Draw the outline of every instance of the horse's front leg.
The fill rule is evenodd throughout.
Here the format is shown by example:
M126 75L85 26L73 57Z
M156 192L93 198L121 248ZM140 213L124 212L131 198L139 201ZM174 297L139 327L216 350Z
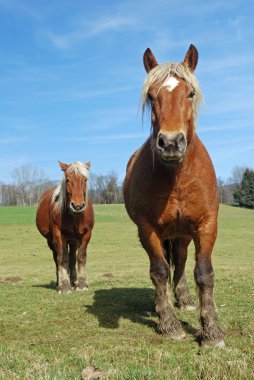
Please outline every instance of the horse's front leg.
M73 242L74 243L70 243L69 262L70 274L70 278L71 286L74 287L77 285L77 280L76 263L76 256L78 244Z
M60 230L56 227L53 230L53 242L55 249L57 253L57 257L58 279L58 292L61 293L67 293L71 292L71 287L69 275L69 260L68 247L66 242Z
M78 247L77 261L78 265L77 278L77 285L76 290L83 291L89 290L88 289L88 283L85 268L87 256L87 246L90 240L91 236L91 230L87 230L85 234L83 235L81 244L79 248Z
M139 234L140 240L144 248L148 253L150 261L150 276L155 288L155 295L156 311L159 317L158 328L159 332L162 333L168 334L172 337L170 338L179 340L185 337L185 334L179 321L175 317L173 313L173 306L169 299L168 287L169 277L169 266L164 255L163 243L152 229L142 223L142 228L139 228Z
M201 329L198 334L197 338L201 345L205 347L223 347L225 346L223 333L219 326L217 313L215 308L213 292L214 286L214 274L211 259L212 250L216 239L217 227L216 221L208 221L203 223L203 225L199 227L197 236L194 240L196 251L196 264L194 272L196 282L198 287L199 296Z

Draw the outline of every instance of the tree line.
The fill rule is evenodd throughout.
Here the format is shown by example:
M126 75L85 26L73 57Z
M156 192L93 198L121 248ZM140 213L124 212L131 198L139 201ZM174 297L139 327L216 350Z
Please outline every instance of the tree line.
M57 185L57 181L50 181L43 170L29 166L22 166L13 171L12 176L13 182L10 184L0 183L0 204L3 206L14 206L37 205L43 193L48 189ZM225 180L220 177L217 180L219 192L219 201L223 204L233 204L241 207L254 208L254 170L244 167L235 167L232 171L231 177ZM112 171L105 175L90 174L89 183L89 195L94 204L102 204L123 203L122 184L116 171Z
M219 197L220 203L225 204L231 204L242 207L249 208L254 208L254 170L246 167L235 167L232 171L232 176L226 181L219 177L217 180L219 192Z
M0 183L0 204L3 206L16 206L37 205L43 193L48 189L56 186L59 182L55 181L50 181L43 170L29 166L22 166L13 171L11 176L13 180L12 183L7 184L3 183ZM119 180L118 175L115 171L112 171L105 175L98 175L91 173L89 179L89 195L93 203L102 203L106 204L119 203L123 203L122 186Z
M13 180L11 184L0 183L0 203L4 206L17 206L34 205L38 204L40 198L43 193L49 186L49 181L46 175L42 169L35 168L28 166L22 166L13 171L11 176Z

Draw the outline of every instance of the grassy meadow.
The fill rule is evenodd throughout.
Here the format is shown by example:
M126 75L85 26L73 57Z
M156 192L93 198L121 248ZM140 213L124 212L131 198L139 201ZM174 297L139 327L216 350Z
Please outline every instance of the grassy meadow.
M156 316L154 312L154 290L149 277L149 260L138 241L136 228L129 219L123 205L96 205L95 210L96 223L88 250L87 270L90 290L84 293L76 292L66 295L59 295L55 288L55 266L46 242L35 228L35 207L0 207L0 347L0 379L31 379L80 380L83 368L93 364L102 371L101 379L137 380L160 379L196 379L254 379L254 211L221 205L219 219L219 234L213 254L213 262L216 279L215 298L221 326L225 334L226 348L200 351L193 336L199 327L197 310L191 312L174 310L187 333L187 339L177 343L156 333ZM187 276L192 295L197 299L193 277L194 251L191 245L187 266Z

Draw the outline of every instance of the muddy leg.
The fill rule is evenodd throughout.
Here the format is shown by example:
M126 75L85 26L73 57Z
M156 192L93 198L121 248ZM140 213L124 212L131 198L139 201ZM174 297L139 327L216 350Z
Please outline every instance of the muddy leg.
M173 283L175 297L177 302L177 306L181 309L194 310L195 308L194 303L191 297L185 275L185 267L187 256L187 248L192 238L184 237L185 238L174 239L172 246L172 256L174 268Z
M69 260L70 276L70 282L72 287L75 287L77 284L76 262L77 244L78 243L74 243L70 244Z
M52 250L53 256L54 261L56 266L56 284L57 288L59 284L58 281L59 283L58 274L58 266L57 257L57 253L55 249L52 241L50 240L48 240L48 245L51 250Z
M69 274L69 256L67 243L66 243L64 238L61 233L61 231L57 228L56 227L53 231L53 242L55 249L57 253L57 257L58 277L58 292L61 293L67 293L71 292L71 288Z
M83 237L82 242L78 250L77 258L78 266L77 281L77 285L76 290L83 291L89 290L88 289L88 283L85 268L87 256L87 246L90 240L91 236L91 232L89 229Z
M214 274L211 259L211 255L217 233L210 233L210 236L204 227L202 230L206 232L206 234L200 234L195 242L196 250L196 264L194 272L199 294L200 314L201 329L198 334L197 339L202 346L207 347L224 347L224 336L222 331L219 326L217 313L215 307L213 294L214 284Z
M175 317L173 313L173 307L169 299L168 287L169 275L169 266L164 256L164 250L162 244L157 235L146 226L143 225L143 228L139 230L140 241L147 252L150 260L150 273L151 279L155 287L155 295L156 311L159 317L158 328L159 332L162 333L169 334L172 339L181 339L185 337L185 334L179 321Z

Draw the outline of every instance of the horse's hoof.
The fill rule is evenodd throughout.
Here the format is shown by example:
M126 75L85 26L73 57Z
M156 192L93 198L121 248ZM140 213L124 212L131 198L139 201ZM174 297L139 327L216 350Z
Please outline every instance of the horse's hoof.
M194 304L192 300L187 300L189 301L185 301L181 302L179 301L177 302L177 306L180 310L184 310L191 311L196 310L195 304Z
M58 290L58 294L70 294L71 293L71 289L67 289L69 290L66 289L64 290Z
M189 311L193 311L196 310L196 307L193 305L187 305L187 306L182 309Z
M222 340L209 340L201 341L201 348L218 348L220 349L225 347L225 344L224 339L220 339Z
M76 287L76 291L83 292L88 291L88 287L87 286L85 287L80 288L82 287Z
M58 293L61 294L67 294L71 293L71 284L69 282L65 280L65 281L62 282L58 288Z
M175 333L170 334L171 339L174 340L178 341L182 340L186 338L186 335L184 331L180 331Z
M158 331L165 336L166 336L172 339L173 340L182 340L186 338L186 335L180 323L176 319L175 321L173 320L171 324L165 324L160 321L158 324Z

